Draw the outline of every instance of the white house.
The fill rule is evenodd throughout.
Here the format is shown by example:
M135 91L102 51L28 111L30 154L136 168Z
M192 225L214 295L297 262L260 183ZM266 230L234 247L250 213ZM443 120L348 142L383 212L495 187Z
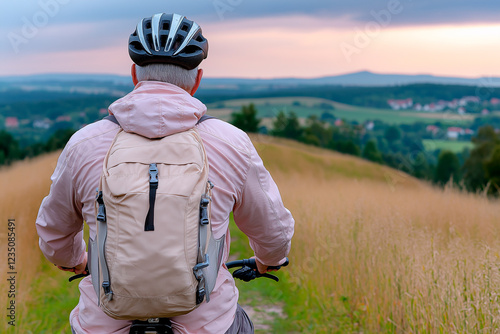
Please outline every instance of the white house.
M459 138L459 136L464 134L465 133L464 129L463 129L459 127L449 127L447 130L447 135L448 139L450 139L455 140Z

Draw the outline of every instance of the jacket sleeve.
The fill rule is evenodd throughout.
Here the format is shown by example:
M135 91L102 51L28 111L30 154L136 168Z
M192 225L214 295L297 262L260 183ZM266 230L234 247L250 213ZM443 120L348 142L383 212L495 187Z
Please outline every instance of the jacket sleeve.
M270 266L278 265L283 263L290 250L292 237L294 232L294 220L289 210L284 207L278 188L271 176L264 166L262 161L252 144L250 144L250 162L247 174L247 178L244 184L239 201L237 201L233 211L235 222L240 229L249 237L250 245L254 252L257 259L264 264Z
M59 157L56 168L51 178L52 182L49 195L43 199L36 222L36 226L39 237L39 245L42 252L49 261L57 265L68 267L73 267L83 262L85 249L85 243L83 239L83 229L82 206L81 201L78 200L74 185L75 176L70 162L72 153L69 148L69 143Z

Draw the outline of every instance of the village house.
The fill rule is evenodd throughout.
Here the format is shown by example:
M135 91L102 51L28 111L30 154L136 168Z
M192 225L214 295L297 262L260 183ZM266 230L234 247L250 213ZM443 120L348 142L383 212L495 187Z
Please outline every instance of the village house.
M368 121L367 123L366 121L365 128L368 131L373 131L375 127L375 123L372 121Z
M440 130L441 129L437 126L433 125L429 125L426 127L426 131L432 133L434 135L436 135Z
M69 122L71 121L71 117L69 116L59 116L58 118L57 116L56 122Z
M461 106L465 106L469 103L480 103L480 98L476 96L468 96L461 98L459 101L459 105Z
M52 124L52 123L49 119L45 118L46 119L40 119L33 121L33 126L34 128L45 129L49 129Z
M413 99L409 98L408 99L400 100L396 100L392 99L387 101L387 102L392 109L395 110L404 110L412 108L413 104Z
M17 117L7 117L5 120L5 127L8 128L18 128L19 126L19 121Z
M490 103L492 105L499 105L500 103L500 99L498 98L491 98Z
M458 136L465 134L465 130L459 127L449 127L447 130L447 138L451 140L456 140L460 137Z

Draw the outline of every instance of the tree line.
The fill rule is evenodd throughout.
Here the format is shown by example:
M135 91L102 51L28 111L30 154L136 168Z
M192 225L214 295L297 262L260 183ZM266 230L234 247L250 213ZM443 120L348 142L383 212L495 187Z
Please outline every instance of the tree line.
M400 170L421 179L429 180L442 186L452 181L456 186L475 192L484 192L494 196L500 194L500 135L496 133L492 126L482 124L473 140L474 147L470 152L466 151L458 154L448 151L426 152L422 140L425 136L425 124L391 126L375 120L375 131L366 131L365 125L344 123L333 126L334 116L326 112L322 117L310 116L305 122L301 122L295 113L280 111L273 120L273 128L268 130L261 127L254 104L242 107L241 111L232 114L231 123L244 131L252 133L264 132L274 136L292 139L308 144L359 157ZM48 140L21 147L18 141L8 131L0 130L0 165L7 165L17 160L35 156L63 148L75 131L71 129L58 129Z
M433 152L428 152L421 141L426 135L425 130L426 124L421 124L394 126L375 121L375 131L367 131L364 125L346 123L333 125L332 121L336 119L330 115L311 116L302 124L294 112L279 111L273 121L273 127L269 130L259 127L260 121L257 117L257 110L254 104L242 107L241 111L232 114L231 123L244 131L252 133L264 132L274 136L292 139L308 144L356 156L400 170L418 178L427 180L442 186L451 182L464 189L475 192L485 192L492 195L498 195L500 191L500 138L492 126L486 125L480 127L476 136L471 139L475 146L470 152L466 150L458 154L447 150L437 150Z
M28 157L33 157L45 153L54 151L63 148L75 131L72 129L58 129L46 142L38 142L22 148L19 143L12 134L4 130L0 130L0 165L8 165L17 160L21 160Z

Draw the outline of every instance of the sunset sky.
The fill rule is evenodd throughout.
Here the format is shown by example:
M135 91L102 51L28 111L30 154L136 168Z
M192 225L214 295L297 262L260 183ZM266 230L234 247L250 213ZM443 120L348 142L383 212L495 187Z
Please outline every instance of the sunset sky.
M199 23L210 43L209 57L202 65L208 77L241 77L260 78L283 77L316 77L342 74L366 70L381 73L422 74L463 77L500 76L500 1L496 0L307 0L278 0L274 1L254 0L162 0L140 1L108 0L104 1L42 0L38 1L12 1L0 3L0 76L42 73L97 73L128 74L131 62L127 52L127 42L139 19L161 12L178 12Z

